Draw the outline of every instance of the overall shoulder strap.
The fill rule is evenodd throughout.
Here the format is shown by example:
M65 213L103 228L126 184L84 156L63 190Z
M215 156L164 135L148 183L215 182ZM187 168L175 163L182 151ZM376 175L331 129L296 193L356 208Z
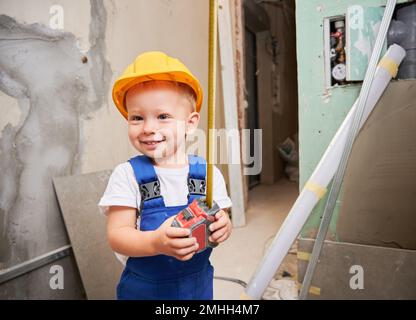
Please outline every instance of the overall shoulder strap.
M206 162L204 158L194 155L189 155L188 158L189 163L188 186L188 203L191 203L194 199L198 199L202 196L205 196L206 188Z
M129 160L134 172L137 181L139 186L139 190L141 195L141 200L140 211L165 206L162 195L161 196L160 184L152 163L148 157L144 155L139 155Z

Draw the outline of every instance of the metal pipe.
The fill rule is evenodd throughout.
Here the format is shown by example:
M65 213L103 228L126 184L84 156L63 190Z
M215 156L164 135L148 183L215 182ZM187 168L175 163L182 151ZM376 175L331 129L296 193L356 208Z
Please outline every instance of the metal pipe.
M32 271L69 255L71 251L71 245L67 245L62 247L27 261L9 268L0 271L0 284L1 284L17 277Z

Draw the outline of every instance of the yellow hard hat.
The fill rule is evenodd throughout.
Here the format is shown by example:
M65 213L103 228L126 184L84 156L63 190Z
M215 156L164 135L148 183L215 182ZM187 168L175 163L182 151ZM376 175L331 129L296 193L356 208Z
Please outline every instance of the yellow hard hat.
M169 56L162 52L154 51L150 51L137 56L133 63L128 66L120 77L115 81L112 92L113 101L123 116L127 119L127 109L125 103L125 97L128 90L134 86L140 83L153 80L158 80L173 81L186 84L194 90L196 98L196 111L199 112L202 105L203 94L201 86L198 80L192 74L184 64L177 59Z

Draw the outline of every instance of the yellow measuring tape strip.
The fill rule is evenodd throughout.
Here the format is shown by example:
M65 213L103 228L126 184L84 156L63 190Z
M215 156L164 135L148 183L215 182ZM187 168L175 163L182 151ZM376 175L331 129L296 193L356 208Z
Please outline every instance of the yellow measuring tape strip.
M310 286L309 291L310 294L316 295L320 295L321 293L321 288L314 286ZM302 285L298 280L297 275L296 273L294 279L296 282L298 290L300 290L300 289Z
M315 295L320 295L321 293L321 288L314 286L310 286L309 293ZM297 282L298 291L299 289L300 291L300 289L302 285L301 283Z
M207 178L206 201L210 209L213 205L213 169L215 145L215 134L214 130L215 126L215 112L216 80L216 67L217 63L216 59L217 53L217 9L218 7L217 0L210 0L209 13L209 67L208 73L209 77L208 82L208 123L207 146Z
M297 254L297 259L307 261L311 260L310 259L310 255L312 254L308 252L304 252L298 251Z
M316 195L318 199L320 199L326 194L327 190L328 189L310 180L305 184L304 188L312 192Z
M387 57L384 57L380 60L379 65L379 66L389 72L392 77L393 78L395 78L397 76L398 70L399 65L392 59Z

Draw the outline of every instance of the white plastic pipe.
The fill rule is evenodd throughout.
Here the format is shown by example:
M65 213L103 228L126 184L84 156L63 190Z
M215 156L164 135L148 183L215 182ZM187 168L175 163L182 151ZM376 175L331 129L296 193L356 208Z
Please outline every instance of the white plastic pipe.
M343 149L345 145L349 127L351 126L351 121L357 105L356 101L330 143L328 147L308 181L298 197L264 257L258 266L241 298L250 299L260 299L263 293L272 279L274 275L302 228L313 209L324 193L326 188L333 177L341 159ZM388 50L377 68L372 84L360 125L360 129L365 122L386 88L395 72L396 67L401 63L406 54L403 48L394 44Z

